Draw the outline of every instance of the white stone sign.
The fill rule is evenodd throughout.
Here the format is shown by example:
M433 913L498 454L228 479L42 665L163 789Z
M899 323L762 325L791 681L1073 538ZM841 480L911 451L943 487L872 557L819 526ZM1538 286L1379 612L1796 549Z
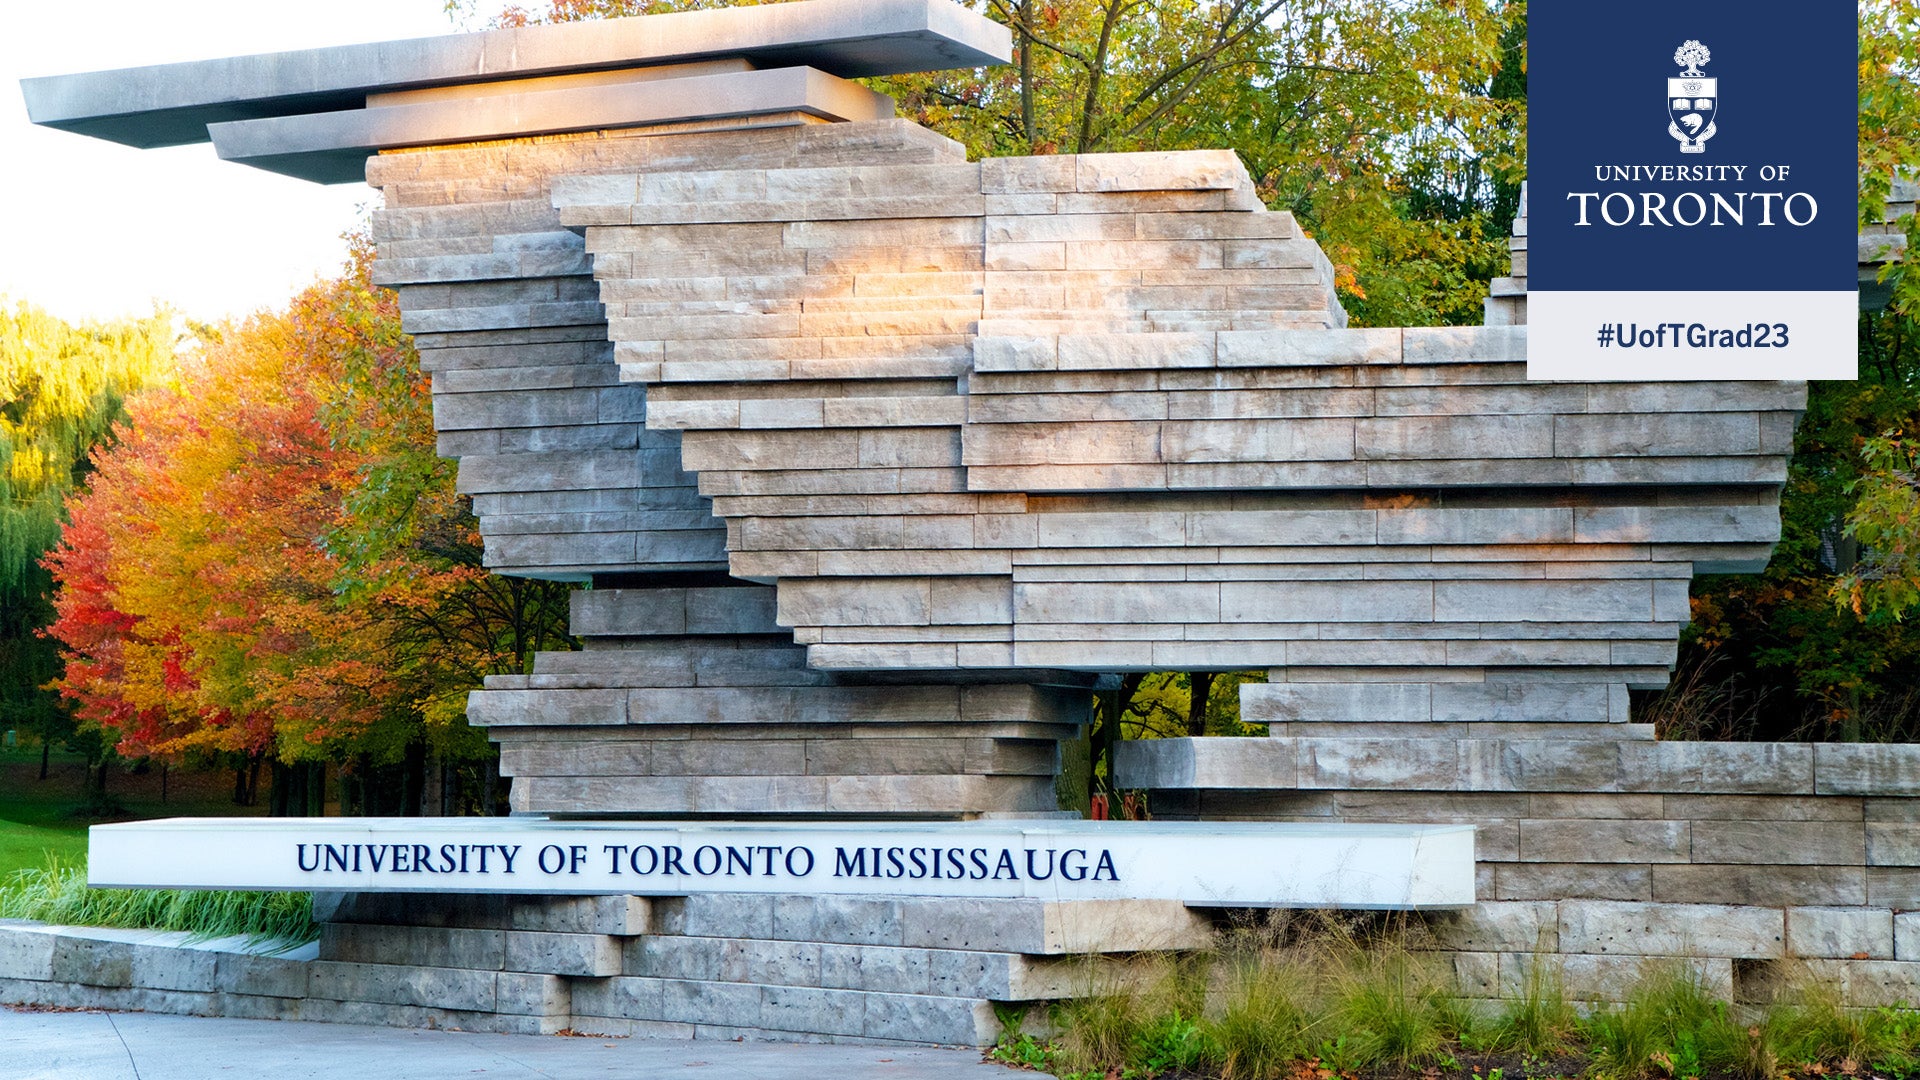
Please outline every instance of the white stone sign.
M962 822L761 823L560 821L525 818L174 819L94 826L90 834L89 884L100 887L279 890L671 895L724 892L1068 899L1160 898L1201 906L1397 909L1462 907L1474 903L1474 829L1470 826L1005 820Z

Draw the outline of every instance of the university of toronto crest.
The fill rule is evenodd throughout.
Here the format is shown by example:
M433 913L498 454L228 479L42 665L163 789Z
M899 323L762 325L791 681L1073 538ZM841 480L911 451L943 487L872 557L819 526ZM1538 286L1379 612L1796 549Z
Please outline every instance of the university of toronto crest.
M1667 79L1667 109L1670 119L1669 134L1679 141L1682 153L1704 153L1706 142L1717 132L1715 117L1717 109L1717 78L1705 77L1700 68L1711 60L1711 52L1699 40L1688 39L1676 51L1672 60L1683 68L1680 76Z

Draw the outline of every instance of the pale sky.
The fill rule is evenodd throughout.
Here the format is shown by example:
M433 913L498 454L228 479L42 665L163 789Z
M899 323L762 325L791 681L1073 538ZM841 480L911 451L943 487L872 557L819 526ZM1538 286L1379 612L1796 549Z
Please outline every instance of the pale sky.
M5 0L0 43L0 294L8 305L25 299L70 320L148 313L158 300L193 318L210 321L279 305L317 276L337 271L345 251L338 235L356 224L359 208L378 196L362 184L318 185L219 160L209 144L143 151L29 124L17 82L24 77L457 32L441 0L91 0L71 4Z

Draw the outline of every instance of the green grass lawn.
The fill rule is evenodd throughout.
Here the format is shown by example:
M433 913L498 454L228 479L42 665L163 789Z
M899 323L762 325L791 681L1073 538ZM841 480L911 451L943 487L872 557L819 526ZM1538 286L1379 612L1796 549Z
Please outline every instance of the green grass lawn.
M23 824L0 819L0 880L19 869L45 867L50 860L69 866L85 865L87 837L85 824L50 828Z
M51 756L48 779L39 779L40 754L37 747L0 748L0 879L21 868L45 868L50 855L64 865L84 867L88 826L103 821L137 820L181 816L259 816L265 806L241 807L231 801L232 773L223 771L169 770L164 778L158 766L137 772L117 767L109 774L108 793L122 811L107 818L81 816L79 809L83 800L86 764L76 755L58 752Z

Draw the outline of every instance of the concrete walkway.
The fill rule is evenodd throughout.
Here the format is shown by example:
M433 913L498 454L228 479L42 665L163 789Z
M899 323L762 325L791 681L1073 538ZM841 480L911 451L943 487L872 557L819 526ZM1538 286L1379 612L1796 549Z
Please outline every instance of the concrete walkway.
M132 1013L22 1011L0 1006L0 1080L240 1080L259 1076L306 1080L452 1080L589 1080L595 1078L699 1077L703 1080L1012 1080L1034 1076L983 1063L976 1051L756 1043L504 1035Z

